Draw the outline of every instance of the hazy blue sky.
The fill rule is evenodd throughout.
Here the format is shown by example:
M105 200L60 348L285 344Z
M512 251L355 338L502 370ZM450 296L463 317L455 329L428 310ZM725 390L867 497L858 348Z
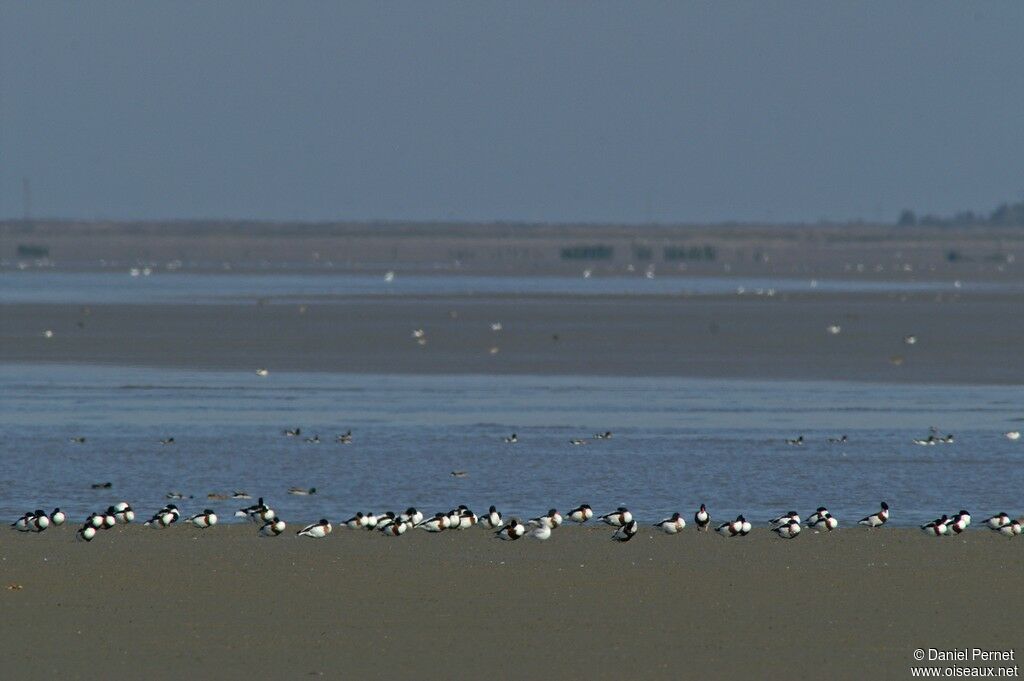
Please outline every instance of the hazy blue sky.
M638 221L801 220L893 217L902 206L944 213L963 208L984 209L1024 194L1024 2L869 2L491 3L15 2L0 0L0 217L22 214L22 177L30 177L35 215L89 218L433 219Z

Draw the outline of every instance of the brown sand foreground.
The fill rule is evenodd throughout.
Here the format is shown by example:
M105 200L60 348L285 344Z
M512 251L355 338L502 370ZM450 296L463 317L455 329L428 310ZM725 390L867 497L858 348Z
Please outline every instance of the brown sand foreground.
M249 371L266 366L272 373L285 370L399 373L574 374L713 377L767 379L803 379L1024 384L1024 301L1020 296L974 293L957 297L864 295L816 295L768 297L507 297L331 299L305 305L280 302L261 305L248 301L208 305L0 305L0 356L6 361L80 362ZM414 329L424 328L428 344L420 347L411 336ZM833 323L842 326L840 335L830 335L825 329ZM919 341L911 347L902 341L910 333ZM492 333L489 323L501 321L502 332ZM54 330L53 338L43 338L44 329Z
M1024 652L1024 543L977 529L957 538L929 538L914 530L848 530L784 541L761 529L747 538L731 539L689 531L674 537L643 532L627 545L610 542L608 528L560 528L549 542L499 542L482 530L429 535L418 531L394 540L371 533L336 530L328 539L256 538L254 525L228 525L210 529L117 527L88 544L73 541L74 528L66 527L28 536L5 531L0 538L0 586L0 609L0 655L4 679L250 678L587 679L910 678L913 649L979 647Z

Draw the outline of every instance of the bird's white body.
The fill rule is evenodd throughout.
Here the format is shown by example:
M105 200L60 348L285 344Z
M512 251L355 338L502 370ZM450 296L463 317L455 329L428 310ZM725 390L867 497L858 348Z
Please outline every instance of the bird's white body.
M304 536L314 538L323 538L330 534L332 530L331 524L323 519L321 522L310 525L300 530L297 534L300 536Z

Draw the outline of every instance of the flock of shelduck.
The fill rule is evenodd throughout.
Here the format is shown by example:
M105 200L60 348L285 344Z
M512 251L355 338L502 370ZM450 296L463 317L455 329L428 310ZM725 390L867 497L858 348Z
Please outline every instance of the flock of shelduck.
M427 516L412 506L400 514L389 511L381 514L359 512L336 526L340 529L377 531L386 536L396 537L417 529L430 533L467 530L477 526L492 532L497 539L513 541L526 537L539 541L547 541L565 520L581 525L596 517L590 505L582 504L563 515L555 508L524 523L514 517L506 522L494 505L479 517L465 505ZM831 532L839 528L839 520L823 505L802 521L797 511L790 511L768 521L769 530L784 539L795 539L805 528L818 532ZM91 513L77 532L77 539L90 542L102 531L133 522L135 514L129 503L122 501L101 512ZM261 497L255 504L238 510L234 515L260 525L257 534L262 537L277 537L285 532L287 525ZM68 516L56 507L49 515L41 509L26 513L11 524L17 531L38 533L64 524ZM628 542L638 533L640 525L628 508L620 507L596 519L616 529L611 539L618 542ZM972 521L969 511L962 510L952 516L945 515L920 527L929 536L957 535L967 530ZM982 526L1009 538L1022 534L1022 521L1002 512L985 519ZM748 536L754 529L753 524L741 513L733 520L722 523L713 528L719 535L731 538ZM167 504L143 524L156 529L168 528L181 520L182 513L175 504ZM884 500L877 511L859 520L857 524L873 529L884 526L890 520L890 507ZM682 514L677 512L652 525L663 533L673 535L681 533L687 524ZM334 528L327 518L296 531L297 536L319 539L329 536ZM218 524L218 516L210 508L184 519L187 524L199 529L208 529ZM696 532L709 532L712 528L712 517L704 503L693 515ZM238 498L250 498L244 493L236 493Z

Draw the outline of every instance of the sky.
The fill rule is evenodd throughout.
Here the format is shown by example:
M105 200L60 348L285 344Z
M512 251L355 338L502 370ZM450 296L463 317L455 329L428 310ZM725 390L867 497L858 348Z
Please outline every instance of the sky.
M0 2L0 219L23 217L27 177L33 217L92 219L427 220L642 222L893 220L902 207L944 215L963 209L986 211L1002 201L1024 199L1024 7L1022 2L287 2Z

